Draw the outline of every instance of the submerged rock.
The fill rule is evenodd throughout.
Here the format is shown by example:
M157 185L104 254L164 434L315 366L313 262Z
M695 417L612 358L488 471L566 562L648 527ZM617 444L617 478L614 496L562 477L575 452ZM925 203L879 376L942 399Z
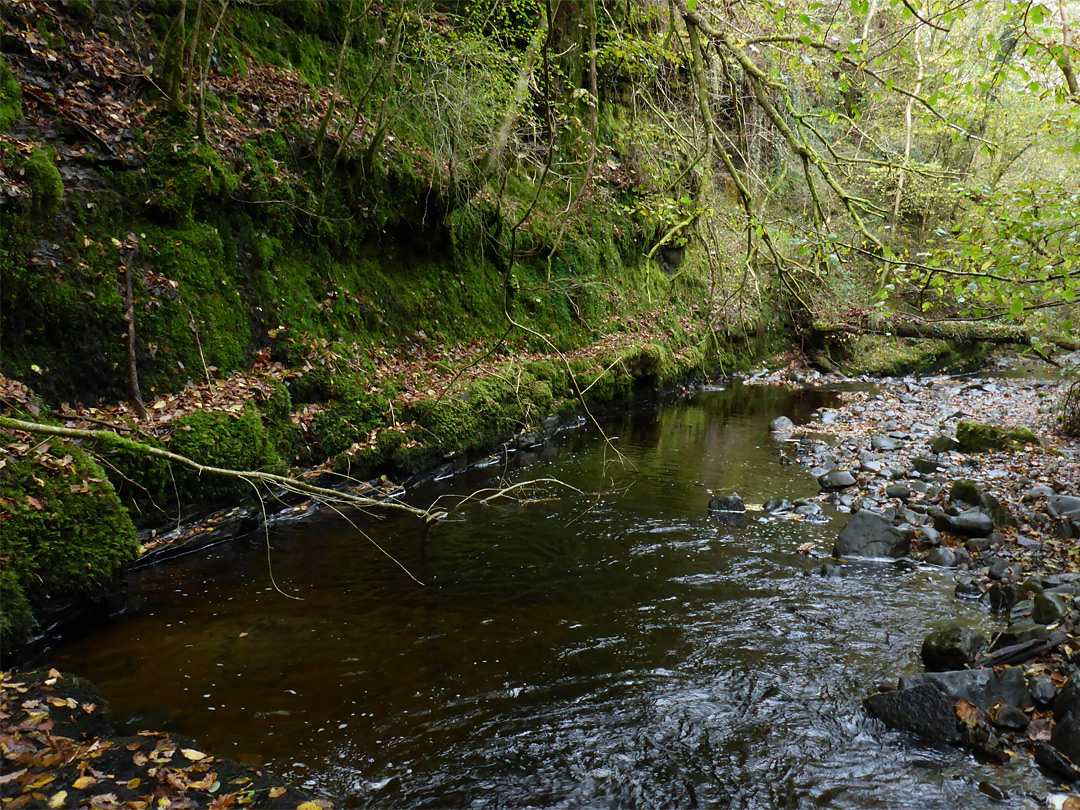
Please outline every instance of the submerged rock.
M896 558L905 556L910 549L911 537L909 532L902 531L881 515L867 511L861 511L854 514L840 533L833 552L834 556L891 557Z
M770 513L780 513L789 512L795 507L792 503L786 499L782 498L768 500L763 506L763 511Z
M959 670L973 663L979 654L987 649L989 644L985 637L972 629L956 625L931 632L924 640L921 651L921 658L926 669L932 672Z

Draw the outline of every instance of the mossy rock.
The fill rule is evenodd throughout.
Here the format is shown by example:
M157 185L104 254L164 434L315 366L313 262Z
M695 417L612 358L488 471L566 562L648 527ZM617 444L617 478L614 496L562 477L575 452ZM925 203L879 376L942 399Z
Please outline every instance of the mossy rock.
M978 453L990 450L1000 450L1021 447L1025 444L1041 445L1041 441L1035 433L1025 426L1008 426L994 425L967 420L963 420L957 424L956 435L960 452Z
M82 447L56 439L49 441L49 451L39 454L32 450L7 458L0 482L0 500L6 513L0 543L4 557L0 582L0 645L6 652L27 641L50 609L71 600L92 602L105 597L137 554L134 525L101 467Z
M0 59L0 133L8 133L15 123L23 118L21 99L21 88L16 78L8 66L5 60Z

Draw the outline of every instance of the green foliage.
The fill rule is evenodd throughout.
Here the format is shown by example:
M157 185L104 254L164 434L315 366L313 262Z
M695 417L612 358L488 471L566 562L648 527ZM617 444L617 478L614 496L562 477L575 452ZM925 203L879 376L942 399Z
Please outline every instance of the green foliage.
M2 534L3 578L0 593L0 641L5 651L27 639L35 624L34 615L50 604L58 604L68 599L100 599L120 576L126 564L136 557L137 547L133 525L98 463L81 447L55 439L49 442L50 453L44 456L31 451L18 457L8 456L0 482L0 500L4 507L4 525Z

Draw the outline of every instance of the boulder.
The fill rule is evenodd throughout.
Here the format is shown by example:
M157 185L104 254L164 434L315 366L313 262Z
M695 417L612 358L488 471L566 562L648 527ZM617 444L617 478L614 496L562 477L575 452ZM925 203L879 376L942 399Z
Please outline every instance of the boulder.
M956 438L959 444L959 451L970 453L978 453L993 449L1000 450L1021 446L1025 444L1041 444L1038 436L1027 427L994 425L967 420L958 422L956 430Z
M1080 520L1080 497L1059 495L1053 495L1048 498L1047 510L1052 517L1061 518L1069 518L1075 520Z
M789 512L794 508L792 503L786 499L782 498L768 500L763 506L763 511L770 513L780 513Z
M898 440L887 436L879 436L872 437L871 441L871 445L874 450L881 451L891 451L896 450L902 445Z
M833 491L847 488L853 486L857 483L855 477L849 472L845 470L833 470L823 474L818 477L819 484L822 489L828 491Z
M867 511L861 511L854 514L840 533L833 552L834 556L891 557L896 558L905 556L910 549L911 539L910 533L899 530L881 515Z
M885 491L886 496L890 498L894 498L902 500L907 500L911 495L911 490L908 486L901 484L894 484L888 486Z
M1080 769L1050 744L1045 742L1036 742L1034 749L1034 759L1039 766L1048 772L1069 782L1074 782L1080 780Z
M952 451L959 448L959 443L955 438L945 435L940 435L931 440L930 447L931 452L938 454Z
M921 651L921 657L926 670L934 672L960 670L974 662L979 654L987 649L989 644L984 636L969 628L956 625L932 631L924 640Z
M1029 717L1020 709L1012 706L1002 704L994 708L990 713L992 721L996 726L1010 730L1019 731L1026 729L1030 721Z
M1044 591L1034 595L1032 617L1033 621L1043 625L1052 624L1062 619L1070 610L1069 602L1064 594Z
M1053 746L1075 763L1080 762L1080 720L1075 713L1070 713L1057 721L1053 730L1051 740Z
M999 703L1022 709L1034 707L1034 701L1021 667L1008 667L1003 669L999 677L992 668L984 668L922 673L900 677L898 684L900 689L909 689L930 683L945 692L954 704L963 698L986 712Z
M775 433L784 432L789 432L793 429L794 425L791 419L786 416L781 416L772 420L770 424L770 431Z
M951 487L949 497L951 503L962 502L976 508L990 516L996 526L1019 526L1018 521L1009 511L1005 509L997 499L985 491L983 487L967 479L962 479L955 482Z
M977 509L970 509L955 515L942 514L935 517L933 526L940 531L946 531L964 537L974 538L981 537L987 537L993 532L994 526L993 520L983 512Z
M950 743L959 743L962 738L953 702L946 693L933 684L927 683L912 688L874 694L863 700L863 706L868 712L891 728L915 733L924 738Z
M926 562L932 565L951 568L957 565L955 552L951 549L946 547L939 547L931 550L926 558Z
M710 500L708 506L710 512L744 512L746 511L744 502L737 493L732 495L715 497Z

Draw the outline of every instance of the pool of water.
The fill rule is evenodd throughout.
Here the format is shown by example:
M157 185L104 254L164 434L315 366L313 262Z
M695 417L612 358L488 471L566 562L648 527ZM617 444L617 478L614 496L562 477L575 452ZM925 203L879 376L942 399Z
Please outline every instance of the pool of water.
M976 788L983 779L1018 796L1044 796L1051 784L1022 759L1010 767L978 763L967 754L886 730L860 710L860 700L884 679L918 669L917 648L930 628L959 619L989 629L986 615L951 598L952 580L939 573L880 564L845 564L843 577L821 578L816 561L796 552L807 541L828 555L842 518L821 526L749 513L740 525L724 524L707 513L708 494L738 492L749 503L814 495L818 487L806 471L780 457L787 448L769 435L768 421L781 414L805 420L814 408L834 403L831 394L733 385L655 409L637 410L604 423L610 444L587 428L528 454L409 492L413 502L551 476L581 490L538 488L522 500L466 505L450 519L426 527L409 517L328 514L272 533L272 573L287 598L273 588L263 546L230 544L132 574L132 607L120 620L48 653L41 664L74 671L95 681L115 712L133 726L166 728L193 736L216 754L262 765L285 780L325 793L348 808L964 808L1000 806Z

